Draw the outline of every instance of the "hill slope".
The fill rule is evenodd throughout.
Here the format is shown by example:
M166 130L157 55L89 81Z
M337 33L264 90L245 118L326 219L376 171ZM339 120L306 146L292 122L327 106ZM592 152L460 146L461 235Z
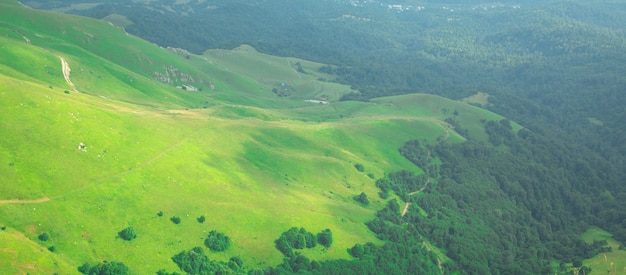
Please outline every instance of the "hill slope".
M445 119L453 116L476 137L486 136L480 119L494 120L502 117L478 108L436 96L412 95L380 99L372 102L339 102L340 95L350 92L350 87L319 81L318 64L301 60L265 56L246 46L230 51L214 51L198 57L176 49L164 49L128 35L105 22L32 10L8 0L0 1L0 107L5 114L0 122L0 223L4 228L2 237L11 245L1 252L0 269L24 273L74 273L83 262L122 261L136 274L179 269L170 258L181 251L201 245L210 230L222 231L233 240L230 250L210 254L210 258L224 261L239 255L248 270L281 264L283 257L273 243L289 227L303 227L314 233L330 228L335 241L330 249L317 248L300 252L315 260L351 258L346 250L358 243L381 243L365 224L388 202L376 197L375 178L400 169L423 173L397 151L407 140L418 139L434 143L443 137L451 143L464 140ZM129 242L118 239L118 232L130 225L136 230L137 238ZM364 207L351 198L364 191L372 202ZM180 217L180 224L171 223L170 217ZM363 173L355 168L356 163L365 168ZM195 219L205 215L203 224Z

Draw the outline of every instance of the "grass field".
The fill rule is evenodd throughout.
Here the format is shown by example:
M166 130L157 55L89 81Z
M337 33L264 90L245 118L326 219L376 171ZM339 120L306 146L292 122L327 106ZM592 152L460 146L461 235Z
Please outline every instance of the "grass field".
M201 56L190 56L160 48L131 36L105 22L27 9L10 0L0 0L0 109L4 112L0 125L0 225L6 228L0 234L0 269L19 274L77 273L76 268L85 262L122 261L138 275L160 270L179 271L170 258L180 251L203 245L203 239L212 229L224 232L233 240L233 246L225 252L209 254L212 259L227 260L233 256L240 256L248 269L282 263L282 255L274 246L274 240L290 227L297 226L316 233L326 228L332 229L334 242L331 248L305 251L306 255L315 260L350 258L346 249L357 243L379 242L364 224L387 203L376 196L375 179L401 169L422 172L398 153L398 148L411 139L434 143L439 137L448 136L447 143L464 141L444 120L453 116L477 139L485 138L481 120L502 119L497 115L464 103L430 95L408 95L376 99L369 102L339 102L340 95L351 91L349 87L317 80L324 75L315 72L321 64L296 59L266 56L245 45L231 51L212 50ZM61 68L61 57L68 61L77 93L66 83ZM129 242L116 238L117 232L132 225L139 237ZM371 204L365 208L351 198L362 192L368 194ZM203 89L192 93L175 87L182 83ZM289 95L279 96L271 90L289 85ZM37 239L44 231L51 236L46 242ZM168 219L177 215L182 221L177 226ZM365 166L365 173L354 169L356 162ZM306 99L323 100L329 104L309 103ZM201 215L208 217L203 224L195 220Z
M462 99L460 100L463 102L473 104L477 104L481 106L487 106L488 103L489 105L489 94L483 92L479 92L475 94Z
M626 251L617 249L622 245L612 238L611 234L597 227L593 227L586 231L581 237L585 242L591 243L594 241L599 241L606 240L612 249L612 252L601 253L592 258L583 260L583 264L591 268L594 275L595 274L608 274L613 275L622 274L626 274Z

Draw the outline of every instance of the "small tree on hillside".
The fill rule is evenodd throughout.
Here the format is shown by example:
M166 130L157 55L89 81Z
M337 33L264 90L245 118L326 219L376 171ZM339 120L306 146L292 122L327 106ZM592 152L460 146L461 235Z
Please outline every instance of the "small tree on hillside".
M229 248L230 244L230 238L224 234L223 233L212 230L208 235L208 236L205 240L205 245L212 251L223 251Z
M181 221L181 219L180 218L176 216L173 216L169 219L175 224L179 224Z
M358 195L353 197L354 200L362 204L363 205L369 205L369 200L367 196L363 191L362 193Z
M136 234L132 226L130 226L118 232L118 236L122 239L128 241L129 241L136 238Z
M322 245L327 248L329 248L332 244L333 240L332 235L332 233L330 229L326 229L317 234L317 239L318 243Z
M358 163L353 166L360 172L364 172L365 170L364 166L362 165L364 164Z
M38 239L41 241L48 241L50 237L50 235L46 232L43 233L38 236Z

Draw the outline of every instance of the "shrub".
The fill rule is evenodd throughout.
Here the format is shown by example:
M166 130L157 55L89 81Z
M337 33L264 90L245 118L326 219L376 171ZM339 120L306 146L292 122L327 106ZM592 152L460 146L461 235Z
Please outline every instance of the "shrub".
M111 262L103 261L103 262L92 266L88 263L83 264L82 266L78 267L78 271L84 274L93 275L91 274L100 275L113 275L111 274L120 275L125 275L130 274L128 267L124 264L120 262Z
M136 238L136 234L132 226L130 226L126 228L119 232L118 231L118 236L122 239L128 241L129 241Z
M160 210L157 214L157 216L162 217L163 216L163 212L161 211Z
M203 223L206 219L207 218L203 215L201 215L201 216L197 218L197 220L199 223Z
M233 257L231 257L228 263L229 268L235 271L241 270L243 266L243 262L239 257L235 256Z
M363 164L358 163L353 166L360 172L364 172L365 170L364 166L363 165Z
M233 274L232 270L229 267L226 263L220 261L210 260L204 253L203 249L199 247L195 247L192 249L187 251L183 251L176 255L171 258L177 264L180 269L188 274Z
M367 196L363 191L362 193L358 195L353 197L354 200L362 204L363 205L369 205L369 200Z
M206 246L212 251L223 251L229 248L230 244L230 238L224 234L223 233L212 230L208 235L208 236L205 240L205 246Z
M173 216L169 219L175 224L179 224L181 221L181 219L180 218L176 216Z
M332 233L330 229L326 229L317 234L317 239L318 243L328 248L332 245L333 240L332 237Z
M275 244L277 249L283 253L286 257L292 257L294 253L293 253L292 249L298 249L311 248L315 247L317 243L315 235L304 228L291 227L288 231L282 233L279 239L275 240Z
M50 238L49 234L45 232L41 234L38 237L39 240L42 241L48 241Z

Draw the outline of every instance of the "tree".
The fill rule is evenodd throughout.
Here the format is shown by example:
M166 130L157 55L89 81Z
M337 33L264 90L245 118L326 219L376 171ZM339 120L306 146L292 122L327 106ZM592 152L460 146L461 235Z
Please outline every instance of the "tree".
M203 215L201 215L201 216L197 218L197 221L200 223L204 223L204 222L206 219L207 218Z
M363 245L359 244L356 244L356 245L352 247L349 251L349 252L353 257L357 258L361 258L364 254L365 253L364 250Z
M580 259L575 259L572 263L573 267L578 268L580 268L582 265L582 260Z
M95 275L126 275L131 273L128 268L124 263L120 262L113 262L103 261L103 262L92 266L88 263L84 263L82 266L78 267L78 271L84 274Z
M175 224L179 224L181 221L181 219L180 218L176 216L173 216L169 219Z
M364 166L362 165L364 164L358 163L357 163L353 166L360 172L364 172L365 170Z
M332 237L332 233L330 229L326 229L317 234L317 239L318 243L328 248L332 245L333 240Z
M302 227L298 229L297 227L292 227L287 231L282 233L280 237L275 242L276 248L280 251L286 256L291 258L294 254L292 249L298 249L311 248L315 247L317 243L317 239L315 235Z
M118 237L119 237L124 240L129 241L136 238L136 234L132 226L130 226L118 232Z
M363 205L369 205L369 200L367 196L363 191L362 193L358 195L353 197L354 200L362 204Z
M183 251L176 255L171 258L177 264L180 269L184 271L188 274L231 274L232 272L227 264L223 262L219 261L210 260L204 253L203 249L200 247L195 247L192 249L187 251Z
M304 237L305 243L305 247L308 248L312 248L316 246L316 237L310 232L303 228L300 228L300 230L299 234Z
M41 241L48 241L50 237L50 235L46 232L44 232L38 236L38 239Z
M204 242L207 247L212 251L223 251L229 248L230 244L230 238L223 233L212 230L208 235Z
M229 268L235 271L237 271L241 270L243 266L243 261L237 256L233 256L235 257L231 257L228 263Z

